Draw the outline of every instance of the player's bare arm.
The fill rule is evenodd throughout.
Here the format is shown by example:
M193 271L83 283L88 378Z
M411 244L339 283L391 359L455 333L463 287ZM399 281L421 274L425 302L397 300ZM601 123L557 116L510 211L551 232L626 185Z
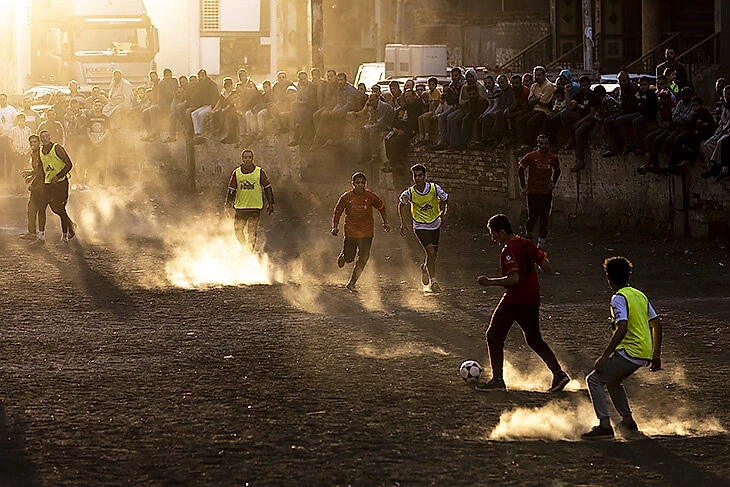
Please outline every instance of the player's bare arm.
M406 218L411 219L410 210L409 205L405 205L401 203L398 208L398 210L400 221L400 233L404 238L410 229L410 221L406 223Z
M497 277L489 277L485 275L481 275L477 277L477 281L480 285L485 286L499 286L508 287L515 286L519 284L519 273L517 269L515 269L505 276Z
M596 361L594 365L595 370L600 373L603 369L608 361L610 356L625 337L628 329L628 320L622 320L616 323L617 328L603 354Z
M650 370L654 372L661 370L661 348L663 336L662 326L658 317L649 321L652 337L652 357Z

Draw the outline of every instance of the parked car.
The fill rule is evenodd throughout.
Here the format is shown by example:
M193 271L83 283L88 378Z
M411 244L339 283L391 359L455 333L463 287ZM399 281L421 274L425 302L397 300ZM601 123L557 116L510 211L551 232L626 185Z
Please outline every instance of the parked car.
M594 89L596 86L601 85L605 87L607 93L612 95L616 94L619 87L618 80L618 73L614 73L610 74L604 74L600 75L599 82L592 84L591 88ZM656 76L648 74L629 73L630 80L637 84L638 84L640 77L644 76L648 77L652 86L656 86Z
M23 98L31 98L31 108L40 114L44 118L47 110L53 106L52 99L57 93L70 94L68 87L64 86L41 85L30 88L23 93ZM92 94L88 91L80 90L80 93L85 96Z

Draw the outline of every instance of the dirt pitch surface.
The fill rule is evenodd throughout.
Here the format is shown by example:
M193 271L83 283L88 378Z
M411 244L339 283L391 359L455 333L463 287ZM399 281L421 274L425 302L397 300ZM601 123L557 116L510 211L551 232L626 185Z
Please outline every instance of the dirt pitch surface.
M329 236L330 197L304 212L278 190L281 202L274 216L262 219L262 247L274 272L271 284L174 285L165 270L176 251L162 230L149 231L118 213L101 233L81 225L78 238L68 246L58 245L58 219L49 212L48 244L35 250L17 237L24 229L24 195L1 198L0 262L2 321L0 332L0 486L332 486L509 485L520 486L607 485L730 486L728 383L730 259L722 243L650 240L626 235L592 235L555 228L549 250L557 275L541 275L543 334L574 381L564 393L546 394L550 375L513 327L507 342L507 392L481 393L457 376L459 364L467 358L488 364L483 334L501 291L475 285L477 273L498 274L498 249L478 222L454 221L442 235L439 266L443 293L424 293L419 283L419 251L414 238L379 232L357 295L343 288L350 270L335 267L341 239ZM621 253L636 263L634 284L648 294L665 323L664 370L655 374L642 369L626 383L643 439L590 442L578 438L595 423L583 379L609 339L608 304L611 295L601 270L602 259ZM202 224L209 207L193 198L180 198L175 206L147 202L140 213L166 222L166 232ZM72 192L69 211L78 216L95 195Z

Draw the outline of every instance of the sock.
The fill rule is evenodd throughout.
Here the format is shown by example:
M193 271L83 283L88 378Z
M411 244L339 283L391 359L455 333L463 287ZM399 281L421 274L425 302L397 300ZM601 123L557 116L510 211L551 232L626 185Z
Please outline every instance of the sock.
M611 428L610 418L606 417L608 418L599 418L601 428Z
M45 231L39 231L37 235L37 239L41 241L45 241Z

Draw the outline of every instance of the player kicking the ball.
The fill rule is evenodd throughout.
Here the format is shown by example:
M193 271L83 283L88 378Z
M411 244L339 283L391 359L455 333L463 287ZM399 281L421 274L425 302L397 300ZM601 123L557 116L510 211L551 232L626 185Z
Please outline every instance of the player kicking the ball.
M548 392L559 392L571 381L562 369L555 355L547 343L542 338L539 326L540 291L536 266L546 272L552 272L546 254L529 240L513 234L510 221L506 215L500 214L491 217L486 225L493 240L504 245L501 254L501 264L502 276L492 278L482 275L478 276L477 281L482 286L503 286L506 290L495 310L486 333L486 337L492 372L492 380L478 384L476 388L481 391L506 390L503 378L503 354L504 344L510 328L516 321L522 330L527 344L537 353L553 373L553 380Z
M641 367L649 366L652 372L661 370L661 360L662 328L655 311L648 299L643 293L629 285L633 265L625 257L613 257L605 260L603 267L609 284L615 292L610 302L613 335L602 356L595 362L594 369L586 378L590 396L600 424L581 436L587 440L614 438L614 432L610 422L607 400L604 388L607 388L614 406L622 417L619 429L625 437L638 432L638 427L632 416L623 382L627 378Z
M384 231L388 233L391 229L389 225L384 202L372 192L366 189L367 180L365 174L357 171L352 177L352 190L341 195L334 209L331 234L336 237L339 232L339 223L341 215L345 212L343 249L338 258L337 263L341 269L345 264L353 262L357 253L357 261L352 271L351 277L346 287L351 292L357 292L356 284L369 258L370 250L374 234L373 208L378 210L382 218Z

